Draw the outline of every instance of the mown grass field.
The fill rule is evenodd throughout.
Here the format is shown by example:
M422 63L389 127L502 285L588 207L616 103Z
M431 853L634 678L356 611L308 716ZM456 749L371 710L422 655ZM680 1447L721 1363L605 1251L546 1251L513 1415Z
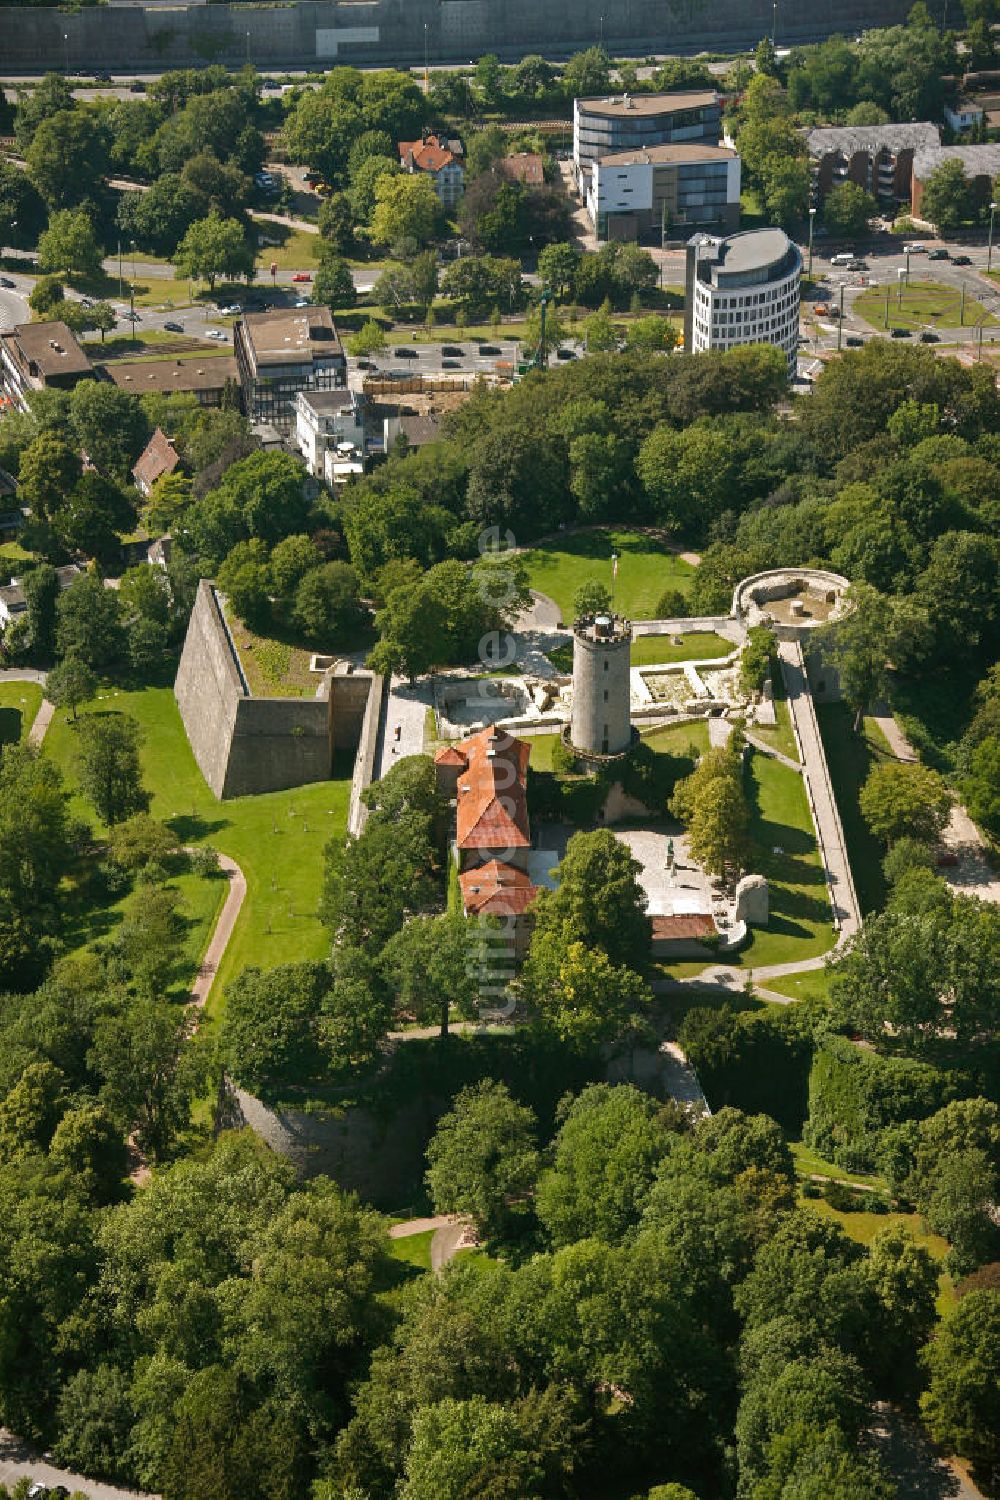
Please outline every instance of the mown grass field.
M337 778L284 792L220 802L212 795L195 762L170 687L152 687L133 692L107 689L81 712L127 713L140 724L144 737L142 752L144 781L152 795L151 814L171 824L185 844L210 844L238 861L247 879L247 895L210 999L209 1013L219 1010L225 983L246 965L270 966L325 955L330 941L316 914L322 884L324 847L330 838L345 835L351 767L345 765ZM72 788L78 786L74 766L76 730L64 712L57 712L45 742L45 749L62 767ZM96 823L92 807L77 793L72 811Z
M898 327L913 329L925 328L957 328L962 326L961 295L959 289L931 280L910 281L900 300L896 286L890 289L888 319L886 323L886 289L874 287L863 292L854 302L855 312L875 329ZM965 299L964 326L972 327L982 323L988 326L996 326L997 320L977 298L967 295Z
M0 682L0 746L26 740L28 734L36 716L42 699L42 690L39 685L29 682Z
M614 605L618 611L633 619L654 618L658 599L667 588L687 592L694 570L654 537L634 531L599 529L561 537L557 543L533 549L524 555L530 586L552 598L559 607L564 621L572 621L574 594L583 583L598 582L611 586L611 555L614 551L619 556L618 573L614 588Z

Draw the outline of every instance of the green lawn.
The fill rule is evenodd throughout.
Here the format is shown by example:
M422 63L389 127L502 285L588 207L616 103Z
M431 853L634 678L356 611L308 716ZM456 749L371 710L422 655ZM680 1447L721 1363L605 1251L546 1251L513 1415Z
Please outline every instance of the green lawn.
M708 725L706 720L701 719L685 723L673 724L648 731L642 734L642 739L656 751L677 756L686 756L691 749L699 755L708 749L709 743Z
M863 734L854 734L851 709L844 703L816 703L816 712L859 900L863 913L878 910L884 904L886 889L881 863L884 851L880 842L872 834L861 814L858 798L860 789L873 765L891 758L885 740L873 722L866 719Z
M33 554L26 550L15 540L0 544L0 564L4 571L17 564L31 558Z
M884 289L875 287L865 291L855 300L854 307L858 315L876 329L899 327L914 329L929 327L957 328L961 326L961 296L959 290L937 281L911 281L899 301L897 287L890 288L888 322L886 326L886 294ZM976 298L966 295L963 323L971 328L981 322L988 326L996 326L997 320Z
M754 929L749 945L726 962L749 968L816 957L829 951L835 940L828 897L804 785L798 772L757 751L750 758L748 793L751 805L751 833L755 848L750 867L768 878L770 889L770 921L767 929Z
M811 1210L840 1224L849 1237L868 1247L879 1230L891 1227L905 1228L917 1243L925 1248L938 1263L942 1262L949 1249L947 1241L927 1229L921 1217L917 1214L891 1213L882 1214L860 1211L838 1211L821 1199L803 1199L803 1203ZM956 1307L957 1301L951 1277L943 1270L939 1273L937 1307L939 1316L946 1316Z
M733 643L710 631L695 631L678 636L679 644L675 645L670 635L640 635L633 639L630 656L632 666L642 666L715 659L727 656L735 649Z
M322 242L318 233L293 228L261 219L251 219L260 234L280 242L276 245L266 245L259 248L257 255L258 274L261 280L269 280L269 266L275 262L280 270L307 271L314 274L320 246Z
M329 939L316 914L322 880L324 844L345 832L351 770L345 765L339 778L283 792L219 802L210 791L196 765L170 688L148 688L134 692L108 690L86 711L125 712L137 720L144 731L143 762L145 783L152 794L152 815L170 822L187 844L208 843L235 858L247 878L247 896L212 993L209 1010L218 1010L225 982L249 963L270 967L285 962L321 957L329 950ZM72 787L77 783L73 767L75 730L64 713L57 713L47 736L44 749L63 766ZM93 809L78 796L74 810L94 822Z
M431 1271L431 1243L435 1230L428 1230L423 1232L390 1239L390 1254L393 1259L425 1271Z
M0 745L15 743L26 739L38 711L42 698L42 690L39 685L28 682L0 682Z
M792 974L762 981L764 987L777 993L797 1000L825 998L829 994L830 974L827 969L807 970L799 975Z
M564 621L572 620L574 594L583 583L600 582L611 586L611 553L619 555L618 575L614 590L615 607L630 618L645 619L654 617L658 600L666 589L688 590L693 569L651 536L631 531L598 529L560 538L558 543L525 553L530 586L550 596L560 608Z
M752 728L752 733L764 743L798 763L800 758L792 726L790 709L787 700L783 675L780 671L775 673L774 688L774 700L776 723L774 727L766 727L756 723Z

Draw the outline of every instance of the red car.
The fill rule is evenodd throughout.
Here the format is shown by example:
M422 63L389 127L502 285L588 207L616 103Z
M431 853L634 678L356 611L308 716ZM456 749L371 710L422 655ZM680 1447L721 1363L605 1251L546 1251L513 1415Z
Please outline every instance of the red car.
M307 283L311 282L311 274L306 272L300 272L293 274L292 279L293 283Z

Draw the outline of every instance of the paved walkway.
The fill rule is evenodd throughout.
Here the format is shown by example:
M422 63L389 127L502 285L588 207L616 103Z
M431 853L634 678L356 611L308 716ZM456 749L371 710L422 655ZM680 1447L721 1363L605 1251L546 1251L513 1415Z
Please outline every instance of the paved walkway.
M779 651L789 707L802 757L802 770L811 807L834 915L841 943L861 926L861 914L848 859L841 821L833 791L800 645L796 642L780 641Z
M384 712L383 727L376 753L372 781L380 781L397 762L405 757L423 753L426 709L433 705L433 688L427 678L411 687L405 679L394 677L391 682Z
M392 1239L407 1238L411 1236L433 1231L430 1247L431 1272L438 1275L460 1250L474 1247L478 1242L473 1226L468 1221L453 1215L442 1215L433 1217L416 1218L390 1227L388 1236Z
M913 763L919 758L895 719L889 707L884 701L880 701L875 707L871 717L885 738L894 757L899 761Z
M199 1008L205 1005L246 895L246 879L239 865L227 855L219 854L219 862L229 881L229 890L190 994L190 1003Z
M158 1500L158 1497L144 1496L139 1492L106 1483L88 1479L78 1474L55 1466L4 1429L0 1429L0 1482L10 1487L23 1477L52 1486L60 1484L70 1491L81 1491L92 1500Z

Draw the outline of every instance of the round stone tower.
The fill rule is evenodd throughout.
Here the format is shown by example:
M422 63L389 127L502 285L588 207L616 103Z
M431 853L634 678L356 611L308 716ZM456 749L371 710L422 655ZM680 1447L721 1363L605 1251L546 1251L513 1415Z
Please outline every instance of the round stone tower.
M571 746L584 754L613 756L626 752L631 742L630 705L630 651L632 632L630 621L609 612L580 617L574 625L573 687L569 739Z

